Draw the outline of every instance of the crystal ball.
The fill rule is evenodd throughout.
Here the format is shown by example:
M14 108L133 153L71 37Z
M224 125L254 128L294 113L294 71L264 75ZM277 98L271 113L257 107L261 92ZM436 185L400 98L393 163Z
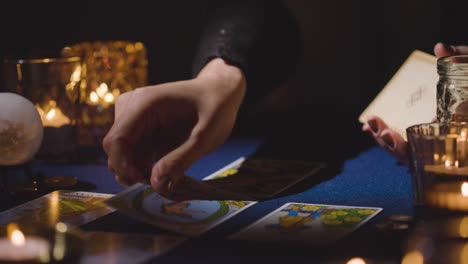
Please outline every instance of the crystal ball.
M0 93L0 165L17 165L22 164L32 159L38 151L41 145L43 136L43 126L40 115L31 101L20 95L12 93Z

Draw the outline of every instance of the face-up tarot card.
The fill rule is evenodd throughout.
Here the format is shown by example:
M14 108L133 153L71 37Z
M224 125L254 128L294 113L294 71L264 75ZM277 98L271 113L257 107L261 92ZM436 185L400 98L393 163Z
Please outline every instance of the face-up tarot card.
M31 201L23 204L16 207L0 213L0 229L11 222L30 224L33 223L44 224L48 224L52 225L58 222L63 222L70 225L79 226L85 224L110 213L114 211L114 209L106 205L103 201L113 196L110 194L76 191L68 191L61 190L55 191Z
M107 204L132 217L161 228L189 236L197 236L227 220L255 203L252 201L210 200L194 200L174 201L163 197L156 193L149 185L138 183L111 198L105 201Z
M305 243L309 245L325 245L336 241L351 233L381 211L381 208L367 207L358 207L331 205L296 203L287 203L239 232L231 236L230 239L269 241L277 242L300 243Z
M173 235L163 235L159 234L155 235L146 234L128 233L98 232L88 232L86 236L86 241L83 255L79 264L92 264L96 263L105 264L111 264L142 263L156 257L164 254L186 240L185 237Z

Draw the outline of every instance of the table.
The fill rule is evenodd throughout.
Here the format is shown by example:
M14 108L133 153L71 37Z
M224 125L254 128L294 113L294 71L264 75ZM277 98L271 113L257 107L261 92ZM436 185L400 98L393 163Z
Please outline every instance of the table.
M403 232L389 233L378 230L375 225L393 214L413 214L411 184L411 178L407 167L401 165L383 149L372 145L357 152L354 156L344 160L327 161L327 167L317 175L295 186L276 198L258 203L206 233L200 237L191 239L165 255L155 259L153 263L177 263L184 262L217 263L262 262L313 263L318 260L333 263L344 263L352 257L361 256L380 263L399 263L401 256L401 246L407 234ZM336 245L325 249L290 245L226 240L225 237L239 230L279 207L288 202L299 202L342 205L382 207L382 212ZM115 182L104 160L98 163L67 165L57 165L37 164L33 168L47 175L70 175L77 176L81 182L86 182L86 191L109 193L116 193L124 189ZM188 170L187 174L199 179L215 171L241 156L249 156L259 151L265 141L256 137L241 137L230 139L217 150L201 159ZM83 226L83 230L96 231L135 232L156 233L161 231L116 212Z

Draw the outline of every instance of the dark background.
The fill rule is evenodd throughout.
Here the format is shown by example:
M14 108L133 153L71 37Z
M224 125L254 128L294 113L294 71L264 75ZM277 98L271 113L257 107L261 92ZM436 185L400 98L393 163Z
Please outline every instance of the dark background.
M383 87L411 52L416 48L432 54L433 45L440 41L455 44L467 43L468 26L463 1L415 0L348 1L344 0L288 0L287 2L303 31L305 52L299 69L292 78L286 93L281 94L282 103L271 111L269 123L275 131L283 131L276 134L284 143L284 147L295 145L294 141L299 135L336 138L356 144L372 144L369 140L355 140L361 134L358 116ZM34 54L50 54L66 45L89 40L105 40L120 39L141 41L147 46L149 62L149 83L154 84L190 78L190 69L200 33L215 9L222 1L207 0L191 1L146 1L142 0L122 1L62 1L52 0L30 1L21 0L17 1L1 1L1 40L0 57L22 57ZM336 155L334 151L330 149L330 155Z

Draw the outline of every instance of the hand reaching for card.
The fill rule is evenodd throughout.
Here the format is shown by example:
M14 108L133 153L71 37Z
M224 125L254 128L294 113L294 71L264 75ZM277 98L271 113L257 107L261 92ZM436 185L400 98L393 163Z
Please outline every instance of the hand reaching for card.
M104 149L108 156L108 168L115 173L117 181L124 185L131 185L138 182L150 183L159 194L168 195L177 184L184 176L185 171L198 159L203 155L213 150L223 143L230 133L234 125L240 105L244 97L246 86L245 77L239 68L227 64L221 59L212 59L203 69L196 78L190 80L168 83L140 88L120 95L115 106L115 122L103 142Z
M400 134L389 128L387 124L383 120L377 116L369 116L366 123L363 125L362 130L369 133L375 140L379 145L389 151L393 155L401 162L406 165L410 164L409 163L409 155L407 143ZM446 56L458 55L463 54L468 54L468 46L454 46L446 45L442 43L437 43L434 48L434 53L438 58Z

